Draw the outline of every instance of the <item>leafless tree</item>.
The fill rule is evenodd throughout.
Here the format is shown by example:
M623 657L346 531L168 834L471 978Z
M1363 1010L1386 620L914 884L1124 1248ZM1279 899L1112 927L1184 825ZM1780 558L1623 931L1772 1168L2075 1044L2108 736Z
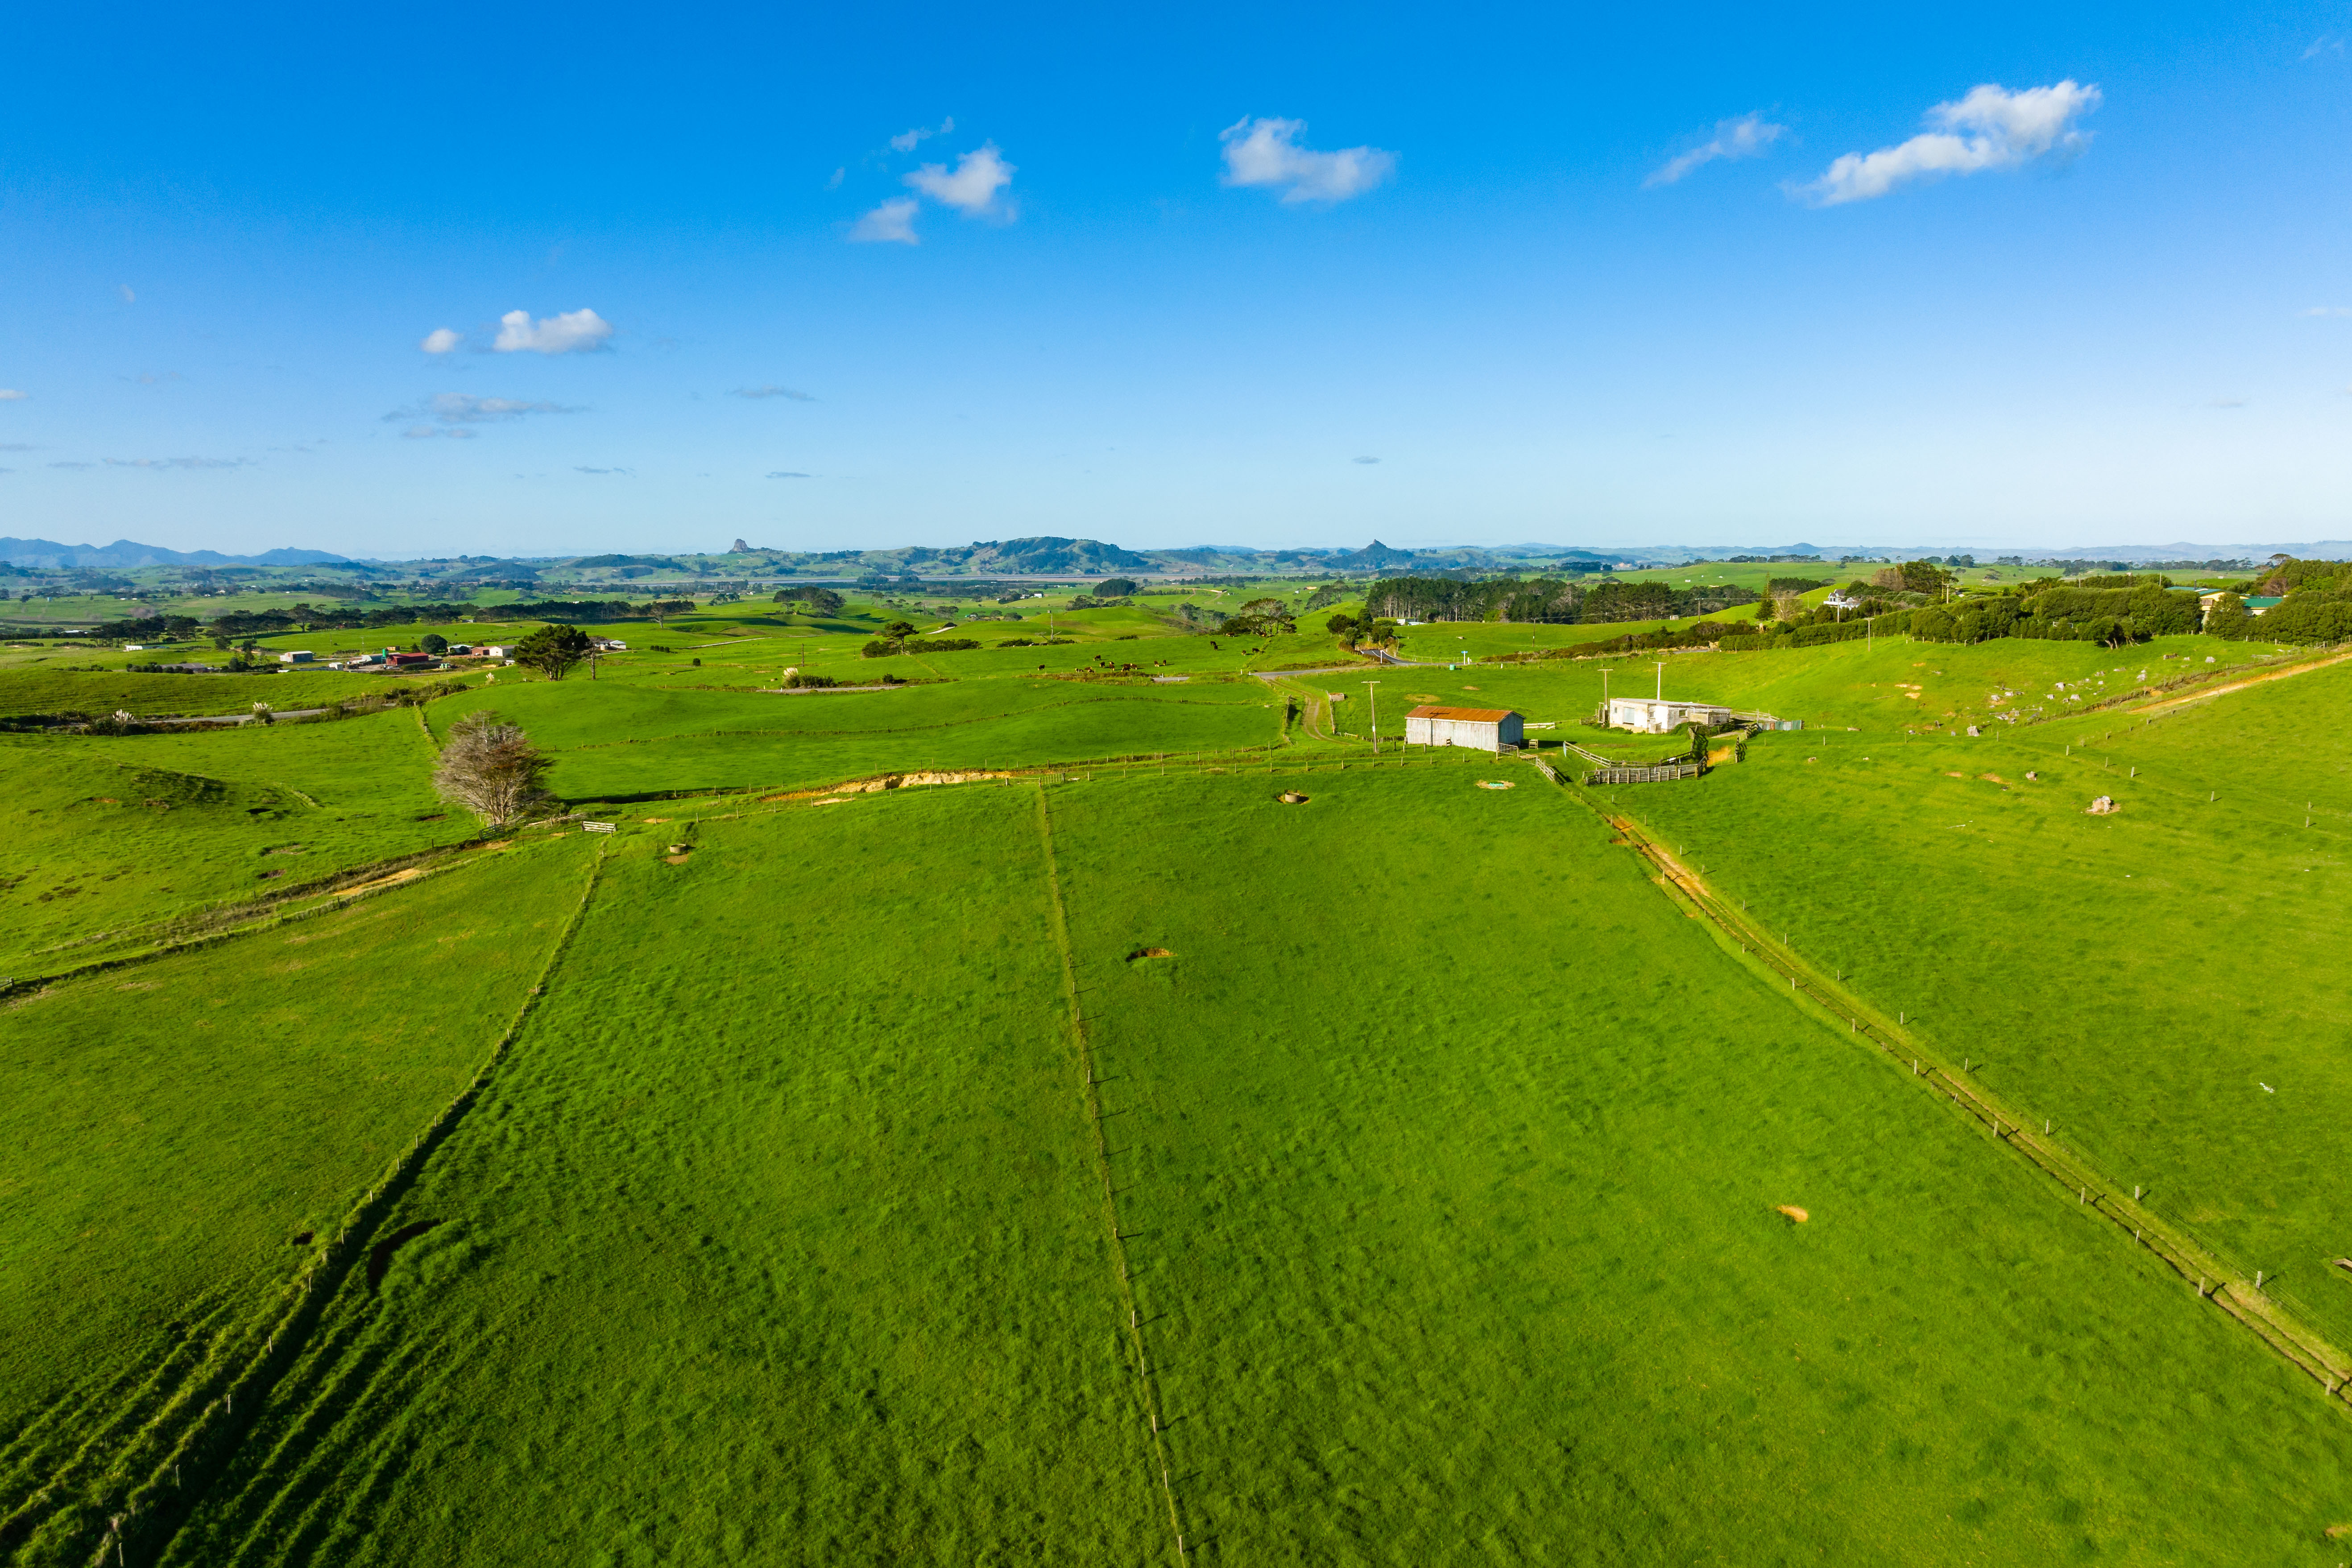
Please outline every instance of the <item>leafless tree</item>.
M440 795L474 812L490 827L502 827L527 816L552 800L541 783L551 762L530 744L523 729L486 710L469 714L452 726L435 774L435 784Z

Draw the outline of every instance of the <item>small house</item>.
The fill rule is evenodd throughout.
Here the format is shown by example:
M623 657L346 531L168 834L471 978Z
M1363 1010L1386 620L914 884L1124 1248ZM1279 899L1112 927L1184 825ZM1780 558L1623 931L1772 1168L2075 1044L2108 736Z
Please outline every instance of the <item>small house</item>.
M1608 727L1642 733L1664 734L1694 722L1703 722L1712 727L1727 724L1735 719L1733 710L1721 705L1703 702L1670 701L1657 699L1612 698L1608 704Z
M592 637L590 641L593 648L599 652L614 652L627 651L629 646L623 640L603 637Z
M1423 704L1411 710L1406 717L1406 742L1434 746L1461 746L1497 752L1524 745L1524 722L1521 715L1507 709L1478 709Z
M277 658L281 664L295 665L305 665L312 663L315 658L314 652L310 650L281 651Z
M422 652L413 653L394 652L388 655L385 661L388 667L394 669L413 669L425 668L433 662L433 656Z

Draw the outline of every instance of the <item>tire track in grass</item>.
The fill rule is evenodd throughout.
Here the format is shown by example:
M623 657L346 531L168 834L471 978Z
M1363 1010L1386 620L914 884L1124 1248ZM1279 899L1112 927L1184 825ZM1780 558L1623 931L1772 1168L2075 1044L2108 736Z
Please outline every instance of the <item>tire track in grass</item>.
M2210 1300L2252 1331L2271 1351L2322 1384L2330 1400L2352 1403L2352 1356L2311 1328L2292 1319L2283 1305L2189 1235L2130 1197L2092 1163L2044 1134L2033 1134L2026 1117L1964 1076L1900 1024L1892 1025L1841 984L1826 979L1740 911L1734 910L1697 874L1626 815L1611 815L1580 794L1573 798L1597 815L1657 870L1654 881L1769 972L1790 982L1790 994L1812 1003L1875 1048L1921 1086L1989 1128L1995 1139L2060 1184L2076 1188L2079 1205L2108 1221L2195 1288L2200 1300Z
M1083 1076L1083 1094L1103 1188L1103 1205L1111 1253L1118 1268L1120 1298L1129 1310L1129 1333L1141 1388L1141 1413L1149 1422L1152 1448L1160 1468L1163 1491L1180 1563L1189 1552L1182 1519L1173 1489L1157 1382L1151 1368L1120 1226L1102 1121L1103 1113L1091 1044L1078 985L1061 892L1045 784L1038 782L1038 818L1053 935L1061 963L1070 1036Z
M226 1471L278 1384L299 1364L313 1331L353 1270L363 1267L375 1229L415 1185L433 1154L454 1132L512 1049L559 967L593 900L608 852L600 845L578 901L508 1026L466 1084L354 1204L307 1268L155 1417L126 1442L122 1452L80 1501L61 1503L47 1528L36 1527L36 1543L58 1561L85 1556L96 1563L112 1546L116 1563L127 1565L129 1546L140 1546L143 1563L163 1557L209 1486Z

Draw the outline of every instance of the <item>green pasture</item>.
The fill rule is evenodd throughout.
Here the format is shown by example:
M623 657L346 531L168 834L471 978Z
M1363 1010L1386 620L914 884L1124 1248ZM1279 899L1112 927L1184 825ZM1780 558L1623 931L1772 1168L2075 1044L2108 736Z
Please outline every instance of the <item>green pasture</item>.
M0 818L10 829L0 840L0 974L42 973L81 960L81 948L110 936L133 937L215 905L242 902L358 866L471 837L479 826L436 797L429 782L436 752L413 711L390 711L330 722L119 737L0 736Z
M1168 1532L1121 1338L1125 1321L1074 1058L1056 1026L1062 994L1032 791L970 789L700 826L685 865L667 864L654 839L625 840L540 1013L487 1095L387 1225L440 1222L402 1251L379 1292L350 1291L168 1562L502 1563L520 1539L562 1562L1136 1562L1164 1557ZM822 895L845 874L854 896Z
M2332 1261L2352 1253L2352 1214L2339 1184L2352 1162L2352 1063L2340 1049L2347 847L2352 847L2352 737L2323 718L2352 698L2352 668L2336 666L2203 701L2147 724L2128 711L1971 739L1778 734L1751 745L1748 762L1692 784L1633 786L1608 793L1625 809L1705 867L1710 879L1879 1006L1906 1012L1926 1038L2121 1183L2147 1189L2153 1205L2293 1305L2339 1344L2352 1344L2352 1276ZM2112 817L2084 812L2103 794L2122 804Z
M1522 770L1506 792L1467 769L1318 774L1298 807L1246 775L918 792L696 823L682 857L624 837L541 1007L482 1099L381 1227L408 1239L374 1289L352 1279L165 1556L172 1563L466 1563L532 1552L563 1561L1142 1563L1175 1553L1247 1563L2315 1561L2321 1530L2352 1507L2345 1418L2225 1319L1866 1049L1785 999L1655 889L1595 817ZM1377 919L1342 903L1309 921L1267 879L1330 865L1381 898ZM778 869L856 866L856 897L777 896ZM1064 1005L1065 952L1088 1023L1080 1057Z
M245 1324L312 1255L356 1195L458 1090L509 1024L585 884L578 837L522 847L327 913L132 967L110 970L6 1001L0 1089L0 1517L52 1483L69 1499L216 1338Z
M163 715L203 716L250 712L256 701L288 710L329 706L356 696L387 691L387 677L320 669L268 674L174 674L130 672L117 668L102 672L33 667L0 669L0 717L79 711L102 717L122 710L141 718ZM226 658L207 647L172 657L200 663ZM148 656L113 654L114 661Z

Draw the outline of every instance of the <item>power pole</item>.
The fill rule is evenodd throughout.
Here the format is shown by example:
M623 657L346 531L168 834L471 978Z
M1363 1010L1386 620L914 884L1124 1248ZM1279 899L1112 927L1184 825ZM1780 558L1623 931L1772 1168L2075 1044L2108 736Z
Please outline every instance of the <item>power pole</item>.
M1380 739L1377 724L1376 686L1381 682L1377 680L1368 680L1363 683L1367 688L1372 739L1376 756L1380 754Z
M1657 675L1656 698L1657 701L1663 701L1663 661L1659 661L1656 666Z

